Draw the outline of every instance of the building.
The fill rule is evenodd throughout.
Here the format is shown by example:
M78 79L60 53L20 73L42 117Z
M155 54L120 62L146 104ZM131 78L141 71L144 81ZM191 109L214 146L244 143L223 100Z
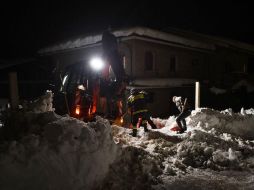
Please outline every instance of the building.
M33 100L45 93L45 91L49 88L52 81L50 77L53 69L52 65L48 65L34 57L30 58L14 60L0 60L1 65L0 66L0 108L6 106L6 104L10 103L10 74L15 74L17 81L17 95L21 104L24 99L25 101Z
M131 78L131 82L129 87L134 86L141 89L145 89L153 94L153 102L151 109L155 116L167 116L168 112L172 112L170 105L170 100L173 95L187 95L194 106L194 87L195 81L200 81L204 87L215 86L219 88L229 89L237 82L247 76L249 81L253 81L254 69L254 46L244 43L236 41L200 34L173 29L168 29L165 31L161 31L143 27L131 27L112 31L119 41L120 52L122 56L124 68L126 72ZM102 51L101 42L102 32L100 33L88 35L64 42L39 50L39 55L56 67L59 72L68 65L85 62L95 56L102 56ZM207 97L202 98L201 92L201 105L207 105Z

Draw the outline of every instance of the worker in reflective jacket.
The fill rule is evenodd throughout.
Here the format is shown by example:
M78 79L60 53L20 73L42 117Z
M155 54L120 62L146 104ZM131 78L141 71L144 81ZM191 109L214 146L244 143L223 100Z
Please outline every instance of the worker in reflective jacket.
M134 138L137 134L137 128L141 126L141 124L144 128L144 132L148 132L147 126L147 122L149 123L153 130L157 128L153 122L150 118L150 113L147 107L147 103L148 97L146 92L144 91L139 91L136 89L131 89L131 94L128 98L128 103L127 101L128 106L128 110L131 115L131 120L133 127L133 131L132 136L134 136Z

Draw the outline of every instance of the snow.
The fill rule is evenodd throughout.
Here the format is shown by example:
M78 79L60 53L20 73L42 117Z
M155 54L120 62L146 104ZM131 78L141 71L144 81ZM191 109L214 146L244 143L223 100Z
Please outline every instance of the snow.
M151 78L147 79L136 79L132 81L131 85L133 86L150 87L156 88L157 87L177 87L187 85L194 85L196 81L195 79L179 78L178 79L174 78Z
M105 190L126 189L205 189L243 189L254 189L254 183L254 109L243 110L239 113L234 113L231 108L221 111L208 108L202 108L192 111L191 116L187 118L187 132L182 135L170 130L175 123L175 116L170 116L166 119L152 118L155 123L162 127L154 130L149 127L150 131L146 134L141 126L138 130L138 137L130 136L131 129L113 125L101 117L97 117L95 122L84 122L68 116L60 116L54 113L52 105L52 93L48 92L35 104L29 105L17 113L13 113L15 135L2 138L5 134L1 129L0 134L0 189L6 190L25 189L71 189L75 190L86 189L101 189ZM31 109L34 105L37 109Z
M190 39L176 35L159 31L153 29L142 27L134 27L132 28L128 28L120 30L116 30L112 32L116 37L121 38L128 37L134 35L136 35L144 37L148 37L156 39L174 43L179 44L190 47L192 47L209 50L214 50L215 46L212 44L199 41ZM102 34L93 34L95 35L90 35L82 37L77 38L72 40L69 40L65 42L41 49L38 53L41 54L50 53L58 51L68 50L83 47L90 45L92 45L100 42L102 38Z
M227 91L227 90L215 87L211 87L210 90L211 92L217 95L221 94L225 94Z
M233 85L232 90L236 90L242 88L240 87L245 87L247 92L249 93L254 91L254 86L249 82L245 80L240 80L240 81Z
M249 81L243 80L241 80L239 81L234 84L233 84L231 88L232 92L237 92L235 91L243 90L243 87L246 88L246 93L250 93L254 92L254 85L252 85ZM213 93L217 95L224 94L228 92L226 91L228 90L219 88L212 86L209 90Z

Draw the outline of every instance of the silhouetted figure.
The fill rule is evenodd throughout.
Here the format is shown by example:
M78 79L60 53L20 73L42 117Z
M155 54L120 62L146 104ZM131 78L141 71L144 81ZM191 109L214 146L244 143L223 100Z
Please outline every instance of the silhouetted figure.
M125 76L125 72L123 66L123 64L121 58L119 54L117 38L112 34L110 30L107 30L103 32L102 39L102 45L104 56L104 57L111 66L116 78L116 82L120 85L121 81L123 81L123 77Z
M186 131L187 129L186 122L185 118L189 116L191 113L190 107L187 101L187 98L183 99L182 97L173 96L172 100L176 105L176 106L180 112L180 114L176 117L176 121L178 125L181 130L177 133L182 133Z

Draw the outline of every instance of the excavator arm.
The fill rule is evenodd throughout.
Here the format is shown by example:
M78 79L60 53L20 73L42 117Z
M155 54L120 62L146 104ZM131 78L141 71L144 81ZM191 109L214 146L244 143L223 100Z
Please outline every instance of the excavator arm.
M121 56L120 56L118 47L117 38L108 30L107 30L103 32L102 39L102 44L104 57L108 62L110 64L113 71L114 72L117 84L121 84L124 80L126 77L125 71L124 70L122 61Z

